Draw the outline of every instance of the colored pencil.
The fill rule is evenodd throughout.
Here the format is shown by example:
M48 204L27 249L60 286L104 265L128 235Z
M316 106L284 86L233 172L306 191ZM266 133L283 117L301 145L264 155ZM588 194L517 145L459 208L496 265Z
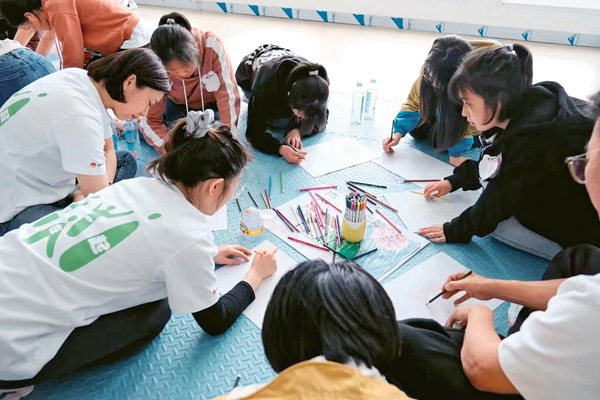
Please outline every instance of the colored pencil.
M270 176L269 175L268 191L269 198L271 196L272 190L272 177Z
M274 210L275 212L282 221L292 232L296 231L299 232L299 230L288 221L290 220L287 220L279 210L275 209Z
M242 375L238 374L234 384L233 387L234 390L239 384L241 377L241 376Z
M312 237L316 237L316 231L314 227L315 224L314 221L312 214L313 213L309 210L308 214L308 218L310 233Z
M378 209L375 211L394 229L400 234L402 234L402 231L394 224Z
M452 200L448 198L437 196L433 195L435 196L430 196L431 198L448 202L452 202ZM411 190L410 192L418 195L424 196L426 195L422 192Z
M377 197L368 192L351 184L348 183L348 185L356 189L364 194L374 202L375 202L397 213L399 211L398 210L386 203L376 198Z
M320 199L320 200L334 208L336 210L341 213L342 211L332 203L319 194L317 193L314 194Z
M325 216L325 228L324 226L325 231L326 232L324 232L328 243L329 238L329 234L328 236L329 230L329 215L328 210L326 207Z
M265 189L265 196L268 202L269 206L269 208L273 209L271 198L268 192L267 193L267 189Z
M374 184L359 182L353 181L349 181L346 183L350 184L364 186L373 187L378 188L387 189L387 186Z
M236 203L239 210L240 213L242 211L241 208L239 201L239 199L236 199Z
M376 198L378 197L374 195L359 187L351 183L347 182L347 185L354 188L358 191L362 193L370 195L372 198Z
M309 231L308 224L304 215L302 211L300 206L297 206L297 208L298 214L305 228L307 234L311 233Z
M292 145L287 141L285 141L284 144L289 147L294 151L297 153L299 153L299 150ZM306 155L305 156L304 154L303 159L306 159Z
M432 302L440 297L446 293L448 292L445 290L444 290L441 292L426 303L426 305L428 305L432 303ZM459 279L457 280L461 280L466 278L472 274L473 272L474 271L469 271Z
M379 249L376 248L374 249L373 249L364 253L358 255L351 259L353 260L353 261L375 252Z
M390 140L393 140L394 130L395 118L392 122L391 132L390 136Z
M255 207L259 208L259 207L253 196L251 195L250 191L248 191L249 197L250 197L252 201L255 206Z
M321 225L318 223L316 223L317 228L318 232L321 237L323 243L327 243L325 241L325 235L324 237L323 232L321 228L322 222Z
M317 201L312 192L308 191L310 192L308 192L313 201L315 205L317 210L322 214L324 214L323 210L322 210Z
M376 205L375 201L369 197L367 198L367 202L371 203L372 205ZM349 186L348 186L348 188L351 192L356 193L360 193L351 187Z
M298 226L302 226L302 222L299 217L299 215L298 215L296 210L294 210L294 207L290 205L290 207L292 211L293 214L298 222Z
M300 230L280 211L276 209L274 209L274 210L284 222L285 222L297 232L300 232Z
M366 207L367 210L372 214L373 214L373 211L368 207Z
M284 183L283 174L281 170L280 173L280 178L281 188L281 192L283 193L285 192Z
M341 230L341 226L338 215L336 215L336 227L337 231L338 241L339 246L342 246L342 239Z
M305 191L320 190L333 189L337 189L337 186L335 185L331 186L316 187L302 188L298 190L302 192Z
M256 251L255 249L254 253L258 255L264 256L266 253L265 251Z
M313 243L302 240L289 236L288 235L288 239L293 241L299 243L310 246L317 249L325 251L330 251L328 248L317 245Z
M270 208L265 196L265 193L261 191L261 196L265 204L265 206L268 210Z
M414 179L408 180L410 179L405 179L404 182L419 183L436 182L440 181L440 179Z

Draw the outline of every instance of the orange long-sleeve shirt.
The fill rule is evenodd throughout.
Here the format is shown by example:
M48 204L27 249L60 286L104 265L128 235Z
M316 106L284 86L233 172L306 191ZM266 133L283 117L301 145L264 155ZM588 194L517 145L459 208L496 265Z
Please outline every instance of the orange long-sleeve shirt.
M197 72L190 78L184 81L170 74L172 86L168 96L175 104L182 105L186 103L186 93L189 110L201 110L203 106L202 101L203 98L205 108L210 104L216 104L219 112L220 122L230 128L233 134L237 137L237 126L240 110L241 100L235 76L235 71L221 39L215 34L211 32L203 32L193 27L192 33L197 42L201 63L200 69L201 73L202 89L200 89L200 78ZM166 97L150 108L147 117L143 117L138 120L138 124L147 142L153 146L160 152L164 152L164 144L169 140L168 131L163 121L162 115L166 106Z
M109 55L118 51L124 42L130 38L134 29L140 20L140 16L124 6L112 0L42 0L42 6L44 13L62 46L62 52L63 68L74 67L83 68L84 62L84 49L95 51L103 55Z

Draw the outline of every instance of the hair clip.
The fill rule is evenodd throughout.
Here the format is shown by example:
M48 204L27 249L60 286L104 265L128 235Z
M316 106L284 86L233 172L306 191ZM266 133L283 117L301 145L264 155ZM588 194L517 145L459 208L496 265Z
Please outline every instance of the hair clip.
M195 138L201 138L205 136L209 131L211 126L214 121L214 110L209 109L205 111L191 111L187 114L186 121L186 126L185 128L189 134Z
M505 47L509 50L509 52L515 55L517 55L516 51L514 49L513 44L510 44Z
M166 22L168 24L174 24L176 23L174 19L172 18L168 18Z
M318 74L318 70L312 70L314 71L309 71L309 75L312 76L317 76Z

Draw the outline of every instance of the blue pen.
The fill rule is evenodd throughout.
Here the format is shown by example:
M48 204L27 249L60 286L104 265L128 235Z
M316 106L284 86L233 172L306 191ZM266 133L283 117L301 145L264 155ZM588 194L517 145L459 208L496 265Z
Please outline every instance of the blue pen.
M309 234L309 230L308 225L305 218L303 214L300 206L297 207L298 212L298 216L299 215L304 226L307 234Z
M271 196L272 182L272 178L273 177L269 176L269 183L268 192L270 198Z

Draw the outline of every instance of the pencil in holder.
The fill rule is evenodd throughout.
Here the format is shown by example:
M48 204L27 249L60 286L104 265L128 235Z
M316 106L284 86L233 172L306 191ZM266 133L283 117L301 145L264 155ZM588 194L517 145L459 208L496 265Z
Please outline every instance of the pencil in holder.
M346 196L346 209L343 217L341 231L342 236L346 241L354 243L359 242L365 238L367 222L366 207L366 197L358 193L351 193Z
M342 227L341 232L344 239L349 242L354 243L362 241L365 237L367 224L367 219L361 222L351 222L344 218L343 217L342 223Z

